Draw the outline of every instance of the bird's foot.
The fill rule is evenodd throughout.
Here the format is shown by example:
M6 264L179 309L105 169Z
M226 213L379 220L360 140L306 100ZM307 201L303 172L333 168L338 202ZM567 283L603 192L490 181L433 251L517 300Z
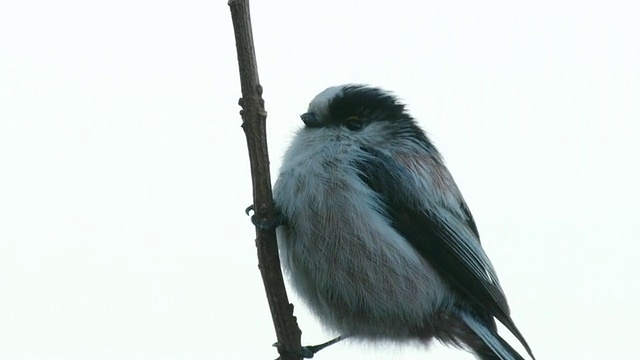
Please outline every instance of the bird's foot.
M322 344L311 346L305 346L301 347L300 351L294 351L283 348L281 344L277 342L272 345L277 348L280 354L285 353L296 355L306 359L310 359L314 357L315 354L321 350L342 340L349 336L339 336Z
M255 226L261 230L269 230L274 229L280 226L285 224L285 220L283 215L279 212L275 215L273 219L269 220L264 219L260 220L256 218L254 205L249 205L245 210L245 212L248 216L251 212L255 212L251 217L251 221Z

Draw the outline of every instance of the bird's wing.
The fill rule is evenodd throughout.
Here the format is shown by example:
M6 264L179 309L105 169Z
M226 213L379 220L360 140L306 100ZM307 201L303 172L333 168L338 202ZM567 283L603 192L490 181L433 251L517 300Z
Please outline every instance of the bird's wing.
M463 198L460 198L460 202L459 204L461 208L467 219L466 218L466 223L469 229L472 231L475 236L477 241L480 242L480 238L476 223L471 212Z
M504 294L499 284L495 271L480 244L475 224L463 199L458 195L458 213L434 202L429 206L423 205L430 202L417 200L426 195L420 191L419 186L413 186L409 180L416 177L415 169L380 152L370 149L363 149L365 155L354 164L363 182L378 194L391 225L428 261L470 307L481 311L480 315L489 315L496 318L516 336L530 354L530 348L510 317L510 311ZM447 171L442 164L441 171ZM433 176L426 173L422 176ZM462 214L468 215L465 219Z

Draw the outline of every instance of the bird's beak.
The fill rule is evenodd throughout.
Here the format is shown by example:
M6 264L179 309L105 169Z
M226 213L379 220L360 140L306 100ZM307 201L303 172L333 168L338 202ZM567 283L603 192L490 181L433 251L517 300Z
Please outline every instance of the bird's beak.
M300 116L301 119L307 127L313 128L322 127L323 125L316 114L312 112L308 112L303 114Z

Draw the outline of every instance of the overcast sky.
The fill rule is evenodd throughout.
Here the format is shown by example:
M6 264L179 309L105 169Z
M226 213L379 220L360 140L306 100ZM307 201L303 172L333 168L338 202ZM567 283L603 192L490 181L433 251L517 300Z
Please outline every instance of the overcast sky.
M239 79L230 15L225 0L191 1L22 1L0 0L0 359L273 359L275 336L257 266L253 227L242 211L252 200L246 143L238 115ZM393 91L401 97L441 150L477 221L485 249L495 265L512 307L513 317L540 359L607 359L636 357L640 296L638 277L640 178L640 5L634 1L275 1L253 1L252 14L259 67L268 113L269 148L274 181L282 155L311 98L326 87L349 82L373 84ZM435 344L430 347L371 346L345 343L318 353L317 359L473 359L472 355ZM292 293L305 344L316 344L331 337Z

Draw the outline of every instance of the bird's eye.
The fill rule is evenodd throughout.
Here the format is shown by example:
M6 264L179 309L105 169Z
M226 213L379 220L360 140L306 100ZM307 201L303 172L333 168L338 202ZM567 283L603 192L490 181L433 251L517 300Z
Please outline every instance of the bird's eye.
M352 131L356 131L362 129L362 128L364 124L362 120L359 117L355 116L351 116L346 119L344 123L346 128Z

